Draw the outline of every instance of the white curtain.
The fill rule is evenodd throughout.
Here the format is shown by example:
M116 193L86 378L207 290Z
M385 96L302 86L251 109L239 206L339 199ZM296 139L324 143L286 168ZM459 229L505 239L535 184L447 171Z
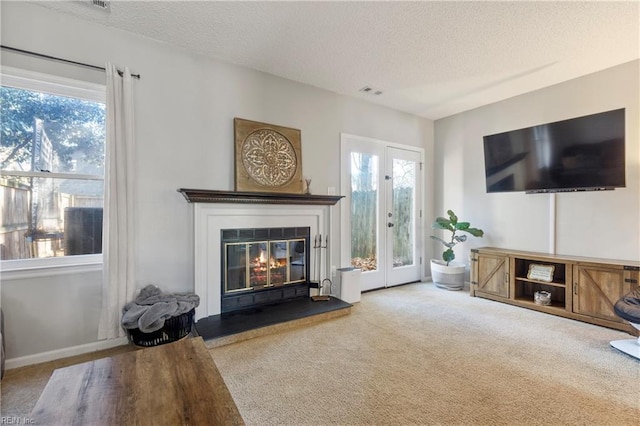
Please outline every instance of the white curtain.
M132 79L129 69L125 67L121 77L113 64L106 63L106 80L107 90L106 109L107 125L106 138L103 244L103 277L102 308L98 333L98 339L108 339L125 336L120 323L123 306L133 299L135 288L134 265L134 181L133 169L134 159L134 125Z

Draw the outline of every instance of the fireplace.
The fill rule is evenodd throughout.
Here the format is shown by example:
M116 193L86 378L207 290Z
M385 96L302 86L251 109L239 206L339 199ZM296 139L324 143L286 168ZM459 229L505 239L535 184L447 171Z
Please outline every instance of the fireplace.
M277 303L301 297L309 297L310 260L309 245L311 231L309 227L275 227L273 228L245 228L221 229L221 292L221 312L226 313L262 305Z
M309 294L309 283L291 283L259 289L237 288L238 292L226 295L222 288L224 284L224 248L221 242L223 230L261 229L294 227L309 229L309 235L329 235L331 231L332 215L331 208L343 197L334 195L279 194L187 189L178 189L188 202L193 205L194 263L194 289L201 299L201 303L196 309L196 320L223 313L222 302L224 298L226 312L252 305L257 297L259 303L266 303L261 299L276 298L278 291L283 291L283 298L290 298L292 291L294 297ZM305 277L330 276L330 262L325 262L321 265L309 263L309 246L307 241ZM325 259L332 259L331 246L325 250ZM237 242L242 242L239 235Z

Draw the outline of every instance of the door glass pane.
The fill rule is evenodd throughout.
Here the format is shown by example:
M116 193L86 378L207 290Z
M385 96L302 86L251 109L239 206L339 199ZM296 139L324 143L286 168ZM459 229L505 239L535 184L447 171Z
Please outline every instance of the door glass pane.
M268 259L268 250L266 242L248 243L249 254L251 261L251 266L249 280L249 287L256 288L260 288L266 286L268 283L268 275L267 271Z
M393 222L394 225L392 229L393 241L393 267L397 267L413 265L414 261L414 230L415 218L414 212L416 177L416 169L417 163L413 161L397 159L393 159L392 164L393 183L392 188Z
M301 239L302 240L289 240L289 255L291 260L290 269L290 276L289 281L292 282L304 281L305 279L306 265L305 240Z
M352 152L350 160L351 192L351 264L364 272L377 270L378 212L377 208L379 195L378 180L379 161L378 156L364 153Z
M287 241L271 241L269 251L270 255L269 262L269 273L270 277L269 282L270 285L283 285L287 280L287 265L289 257L287 251Z
M246 287L246 270L247 264L246 254L247 244L226 244L225 273L226 271L225 284L225 292L230 292L245 289Z

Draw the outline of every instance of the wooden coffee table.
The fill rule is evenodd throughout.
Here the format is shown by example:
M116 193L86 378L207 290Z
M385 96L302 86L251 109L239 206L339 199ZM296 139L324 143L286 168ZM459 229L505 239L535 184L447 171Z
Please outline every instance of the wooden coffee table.
M243 421L235 404L201 337L197 337L101 359L55 370L34 408L31 417L36 424L69 425L244 425Z

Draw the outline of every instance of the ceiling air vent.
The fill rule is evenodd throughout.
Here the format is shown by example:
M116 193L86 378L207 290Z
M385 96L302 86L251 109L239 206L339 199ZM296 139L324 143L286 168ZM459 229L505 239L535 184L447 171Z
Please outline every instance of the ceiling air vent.
M90 0L90 3L94 6L101 9L106 10L110 10L110 0Z
M361 92L377 96L382 94L383 93L381 90L374 88L370 86L366 86L358 90Z

